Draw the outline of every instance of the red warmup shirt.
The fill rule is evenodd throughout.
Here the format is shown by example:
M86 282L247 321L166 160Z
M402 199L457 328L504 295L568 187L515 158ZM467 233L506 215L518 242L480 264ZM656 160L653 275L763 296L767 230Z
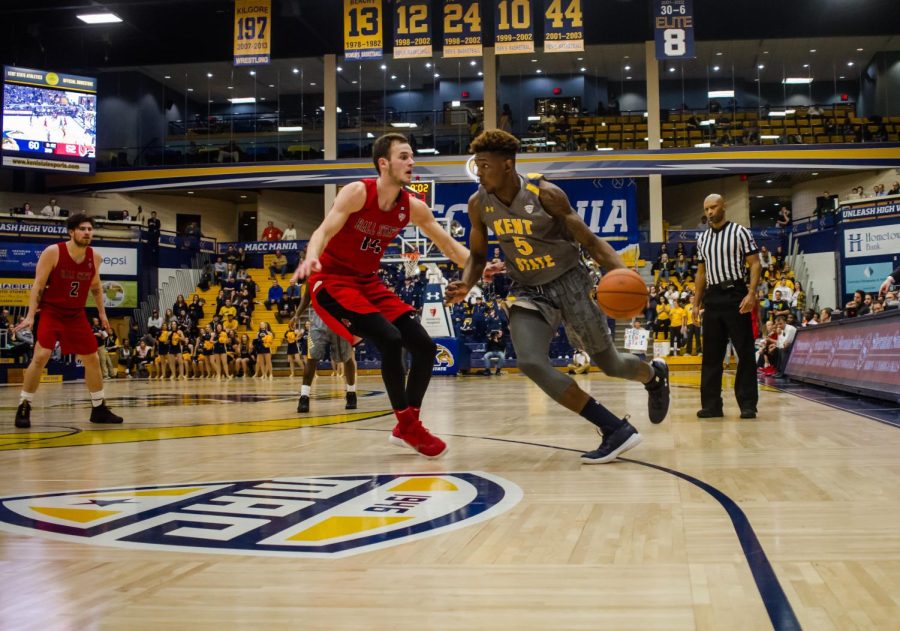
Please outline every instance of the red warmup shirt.
M69 253L65 242L56 244L59 250L58 263L49 275L47 284L40 302L40 308L48 307L68 311L84 310L92 281L97 272L94 263L93 251L91 247L86 247L86 254L82 263L76 263Z
M379 268L384 251L410 221L410 193L403 188L389 211L381 211L378 202L377 179L363 179L366 189L366 201L361 210L350 215L346 223L331 239L320 257L323 274L335 274L364 276L376 273Z
M279 241L283 233L279 228L273 226L271 227L266 227L262 234L262 239L266 241Z

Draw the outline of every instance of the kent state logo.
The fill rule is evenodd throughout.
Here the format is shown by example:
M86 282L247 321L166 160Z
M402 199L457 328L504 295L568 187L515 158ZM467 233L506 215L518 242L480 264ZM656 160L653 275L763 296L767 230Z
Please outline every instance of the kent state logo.
M441 344L437 344L435 356L435 361L437 365L448 368L453 366L455 362L451 351Z
M522 499L522 489L507 480L482 472L350 475L322 477L289 477L260 480L120 488L0 498L0 529L17 534L36 535L98 545L155 550L326 558L336 558L384 548L451 531L496 517L516 505Z

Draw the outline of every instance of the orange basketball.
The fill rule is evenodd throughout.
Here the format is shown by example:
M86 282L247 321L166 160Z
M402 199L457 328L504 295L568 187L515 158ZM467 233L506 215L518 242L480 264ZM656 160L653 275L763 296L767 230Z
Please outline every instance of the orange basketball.
M617 319L628 319L642 314L648 303L648 288L645 282L638 273L630 269L615 269L603 275L596 288L596 299L602 310L610 317Z

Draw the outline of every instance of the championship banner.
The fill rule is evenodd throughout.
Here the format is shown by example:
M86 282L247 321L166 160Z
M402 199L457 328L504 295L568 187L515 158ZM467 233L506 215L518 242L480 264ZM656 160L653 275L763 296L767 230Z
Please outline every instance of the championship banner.
M443 58L466 57L482 57L482 25L478 0L445 0L443 11Z
M383 55L382 14L381 0L344 0L344 11L343 15L344 29L344 46L346 59L381 59Z
M404 59L426 57L432 57L433 49L431 3L425 0L395 0L393 54L393 59Z
M694 25L692 0L654 0L653 13L656 48L656 56L658 60L681 59L695 59L694 32Z
M241 66L265 64L270 63L271 45L271 0L235 0L234 31L234 66Z
M530 53L534 52L534 37L531 4L530 0L501 0L496 4L495 13L495 54L507 54Z
M544 0L544 52L584 52L584 32L581 0Z

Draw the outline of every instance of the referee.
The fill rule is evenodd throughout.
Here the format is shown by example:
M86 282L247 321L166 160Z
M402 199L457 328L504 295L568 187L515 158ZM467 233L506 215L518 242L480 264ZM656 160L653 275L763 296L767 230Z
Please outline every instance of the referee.
M701 377L701 409L696 413L699 418L723 417L722 384L723 364L728 340L732 342L738 357L738 364L735 385L735 395L741 411L740 418L756 418L758 397L754 337L751 316L752 310L758 308L757 288L760 278L760 265L757 246L747 228L727 221L725 217L726 202L722 196L713 193L704 200L704 213L711 227L699 236L697 246L699 261L693 310L694 319L698 322L699 310L704 308L702 330L704 350ZM745 282L745 263L750 265L750 283Z

